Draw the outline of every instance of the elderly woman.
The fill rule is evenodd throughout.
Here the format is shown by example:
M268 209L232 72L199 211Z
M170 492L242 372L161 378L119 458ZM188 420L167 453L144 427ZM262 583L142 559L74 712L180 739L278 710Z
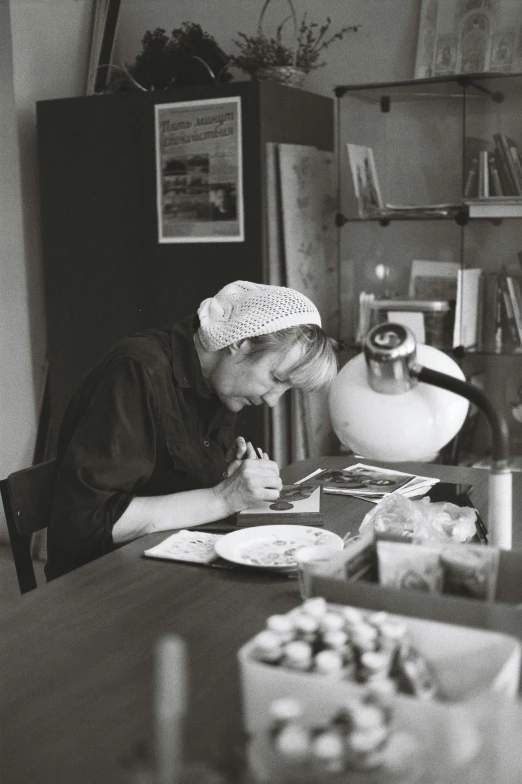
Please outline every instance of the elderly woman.
M236 413L246 406L274 405L290 387L312 390L328 387L337 370L334 343L322 330L320 315L311 301L299 292L286 288L239 281L226 286L214 297L203 301L197 313L169 327L145 331L122 340L90 370L69 404L60 429L57 453L58 469L53 513L48 532L47 579L52 579L112 550L115 546L148 533L196 526L224 518L262 500L275 501L282 487L278 466L265 455L259 460L253 448L240 437L234 439Z

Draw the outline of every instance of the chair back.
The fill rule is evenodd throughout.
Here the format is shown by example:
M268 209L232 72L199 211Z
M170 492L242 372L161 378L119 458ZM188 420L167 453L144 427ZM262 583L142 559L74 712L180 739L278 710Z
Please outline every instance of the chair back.
M14 561L21 593L29 591L37 587L36 579L31 554L31 535L37 531L47 528L51 517L56 473L56 460L50 460L13 473L0 482L0 489Z

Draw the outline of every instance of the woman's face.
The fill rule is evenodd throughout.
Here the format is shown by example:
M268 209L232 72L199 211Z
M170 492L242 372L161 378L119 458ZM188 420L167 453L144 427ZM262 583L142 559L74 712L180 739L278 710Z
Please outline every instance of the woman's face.
M223 404L230 410L236 412L247 406L258 406L264 404L273 407L279 399L292 385L287 378L287 372L301 357L304 349L300 344L278 351L260 351L249 357L251 346L249 339L225 348L218 356L207 378L210 385Z

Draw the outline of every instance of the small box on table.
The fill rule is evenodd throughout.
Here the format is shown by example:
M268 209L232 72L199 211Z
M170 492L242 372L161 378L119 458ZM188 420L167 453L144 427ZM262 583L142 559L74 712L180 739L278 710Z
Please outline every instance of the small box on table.
M512 635L522 641L522 553L500 550L496 589L493 601L482 601L461 596L443 595L414 590L404 590L378 584L376 571L366 579L356 579L337 570L336 574L331 570L328 577L311 576L311 592L313 596L321 596L330 601L376 610L382 610L393 613L435 621L498 631ZM366 563L371 562L371 558L366 551Z

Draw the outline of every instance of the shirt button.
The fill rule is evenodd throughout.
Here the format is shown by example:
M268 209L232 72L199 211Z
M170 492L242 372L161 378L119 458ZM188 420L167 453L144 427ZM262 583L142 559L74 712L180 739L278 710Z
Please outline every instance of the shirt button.
M229 478L228 477L227 471L224 471L223 474L223 478L225 479Z
M208 448L210 445L210 444L208 440L204 440L203 443L204 446Z

